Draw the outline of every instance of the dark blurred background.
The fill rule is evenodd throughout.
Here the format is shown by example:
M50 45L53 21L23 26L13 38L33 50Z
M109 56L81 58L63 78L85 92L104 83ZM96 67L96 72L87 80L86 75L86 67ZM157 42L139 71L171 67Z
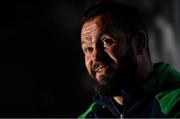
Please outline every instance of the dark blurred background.
M84 9L95 0L86 0L82 1L78 0L71 1L65 0L60 0L50 1L38 0L34 1L30 0L19 1L15 0L0 1L0 81L0 117L76 117L85 110L90 103L93 95L91 84L88 79L84 65L84 61L80 43L80 19ZM169 63L179 70L180 70L179 54L180 32L180 0L116 0L135 5L141 9L146 16L149 34L151 39L150 44L153 62L157 62L162 60Z

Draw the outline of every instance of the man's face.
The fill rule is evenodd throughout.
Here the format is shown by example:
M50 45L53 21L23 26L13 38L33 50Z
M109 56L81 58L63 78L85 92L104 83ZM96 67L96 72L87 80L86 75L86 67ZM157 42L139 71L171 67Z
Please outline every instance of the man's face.
M125 33L115 28L111 19L109 16L98 16L93 19L84 23L82 27L81 34L81 43L85 58L85 64L91 78L94 81L100 86L104 87L108 86L117 85L116 83L122 83L127 81L129 76L127 75L132 75L132 73L135 69L136 65L134 54L130 44L127 43L127 37ZM122 84L118 84L119 86Z

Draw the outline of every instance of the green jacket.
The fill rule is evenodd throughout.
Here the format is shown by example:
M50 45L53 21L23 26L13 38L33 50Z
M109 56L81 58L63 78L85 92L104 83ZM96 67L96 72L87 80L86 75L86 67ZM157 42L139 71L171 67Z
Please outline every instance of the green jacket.
M158 63L153 66L154 70L152 78L146 82L143 86L144 92L149 95L146 95L137 97L133 95L133 96L128 93L124 91L122 91L123 99L124 103L123 110L122 112L119 111L114 103L110 97L103 97L99 98L91 104L89 108L82 114L78 117L81 118L103 118L108 117L112 118L123 117L132 117L136 118L140 117L151 118L165 117L167 118L172 117L177 118L175 117L180 117L180 73L179 73L167 64L160 62L162 63Z

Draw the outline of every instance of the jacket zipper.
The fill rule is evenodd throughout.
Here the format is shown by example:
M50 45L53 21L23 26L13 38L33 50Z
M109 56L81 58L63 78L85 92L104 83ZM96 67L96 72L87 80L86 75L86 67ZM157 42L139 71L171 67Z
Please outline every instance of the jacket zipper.
M118 112L120 119L123 119L123 114L119 112L119 111L113 102L111 98L110 99L110 100L114 109L117 111L115 112Z
M120 119L123 119L123 114L120 114Z

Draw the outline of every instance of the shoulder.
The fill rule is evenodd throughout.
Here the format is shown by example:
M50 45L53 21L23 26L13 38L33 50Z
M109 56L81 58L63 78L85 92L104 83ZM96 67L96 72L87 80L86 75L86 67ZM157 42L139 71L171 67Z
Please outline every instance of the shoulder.
M179 118L180 114L180 111L178 110L180 107L180 88L177 88L177 89L162 91L162 92L157 94L156 97L156 98L158 101L159 102L162 113L163 113L169 117L176 117L178 116Z

